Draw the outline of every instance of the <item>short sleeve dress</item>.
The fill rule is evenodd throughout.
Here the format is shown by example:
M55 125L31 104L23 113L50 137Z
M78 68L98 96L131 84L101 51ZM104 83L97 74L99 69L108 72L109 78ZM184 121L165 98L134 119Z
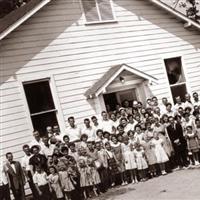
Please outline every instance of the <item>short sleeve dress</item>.
M139 151L135 149L134 151L134 155L136 160L137 168L139 170L147 169L148 167L147 161L146 160L144 156L144 151L145 150L141 149Z
M154 145L154 149L157 161L157 163L164 163L168 161L169 161L169 159L166 152L163 147L163 141L160 137L159 139L152 139L151 144Z
M136 169L137 167L136 160L135 162L135 157L133 151L131 151L131 147L129 146L132 144L128 143L130 144L125 145L127 144L122 144L122 150L124 158L125 164L125 169L128 170Z
M59 200L59 198L63 198L64 197L61 186L59 178L59 175L57 174L53 175L51 173L48 177L48 179L52 188L55 193L56 196Z

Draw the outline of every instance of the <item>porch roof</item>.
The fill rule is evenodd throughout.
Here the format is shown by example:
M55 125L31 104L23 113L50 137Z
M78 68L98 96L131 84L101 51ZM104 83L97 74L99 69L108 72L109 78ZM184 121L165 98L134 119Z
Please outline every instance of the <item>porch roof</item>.
M148 80L152 82L157 83L158 79L150 75L146 74L146 73L134 68L126 64L119 64L121 65L116 65L111 67L100 79L96 82L86 91L84 95L88 98L93 98L97 96L102 93L105 89L121 72L125 70L142 78Z

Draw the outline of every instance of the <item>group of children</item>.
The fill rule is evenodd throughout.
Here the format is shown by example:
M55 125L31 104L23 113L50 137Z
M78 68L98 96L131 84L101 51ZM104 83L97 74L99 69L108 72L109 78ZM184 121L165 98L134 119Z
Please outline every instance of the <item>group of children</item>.
M139 182L143 182L151 178L166 174L173 171L177 164L174 158L174 147L166 129L169 125L169 118L175 119L175 124L180 124L183 130L183 137L187 145L187 159L188 165L199 165L200 157L200 103L196 98L193 104L190 99L184 103L180 102L180 108L176 103L174 108L168 103L166 98L163 98L163 104L159 105L156 97L147 100L147 106L145 109L141 102L133 102L133 106L130 107L128 103L124 102L124 106L113 112L102 112L102 121L98 122L97 118L94 115L91 119L94 124L93 126L88 123L88 119L84 120L86 127L84 127L85 133L80 131L77 127L74 122L69 125L74 134L72 138L69 134L61 134L57 129L56 133L52 133L52 130L48 127L49 140L44 140L46 144L45 148L39 139L37 142L40 147L40 154L46 155L48 168L44 169L38 164L33 172L33 182L41 199L56 199L61 200L66 199L70 200L90 198L93 194L97 196L105 192L111 187L118 185L134 184ZM175 139L177 147L180 141ZM81 137L74 139L75 134ZM30 146L31 151L36 145ZM49 147L49 151L42 150ZM68 119L73 121L73 116Z

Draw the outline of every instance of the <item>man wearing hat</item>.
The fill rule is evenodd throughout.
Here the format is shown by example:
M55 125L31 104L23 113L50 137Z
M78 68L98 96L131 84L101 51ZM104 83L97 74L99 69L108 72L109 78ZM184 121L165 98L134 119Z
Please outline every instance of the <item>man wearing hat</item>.
M41 147L37 145L33 145L35 146L32 146L30 150L32 151L30 152L34 155L30 158L29 163L30 164L32 168L32 172L36 172L35 171L36 166L40 165L45 172L47 172L47 158L43 155L39 153L41 149Z

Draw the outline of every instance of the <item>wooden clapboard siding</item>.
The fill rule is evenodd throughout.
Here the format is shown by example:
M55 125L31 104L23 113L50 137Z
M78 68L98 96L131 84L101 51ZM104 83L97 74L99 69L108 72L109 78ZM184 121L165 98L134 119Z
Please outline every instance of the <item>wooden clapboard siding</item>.
M94 102L88 102L84 96L84 92L109 69L110 66L126 63L159 79L159 84L151 86L152 91L160 100L162 96L170 97L167 78L165 72L163 58L173 55L178 55L183 57L185 66L187 70L188 83L191 87L191 91L196 91L200 92L199 82L200 64L200 39L199 32L184 30L183 25L178 20L153 6L144 0L114 0L114 8L117 20L117 23L90 25L85 25L80 3L79 0L54 0L18 28L0 43L1 47L0 53L1 75L2 80L1 89L1 130L4 142L3 149L3 153L10 151L14 152L17 159L22 156L21 146L31 140L31 128L28 122L27 109L20 89L19 82L25 78L31 80L34 78L49 77L53 76L55 84L55 91L61 108L60 115L63 116L65 123L70 115L75 116L77 123L82 123L83 118L96 114Z

